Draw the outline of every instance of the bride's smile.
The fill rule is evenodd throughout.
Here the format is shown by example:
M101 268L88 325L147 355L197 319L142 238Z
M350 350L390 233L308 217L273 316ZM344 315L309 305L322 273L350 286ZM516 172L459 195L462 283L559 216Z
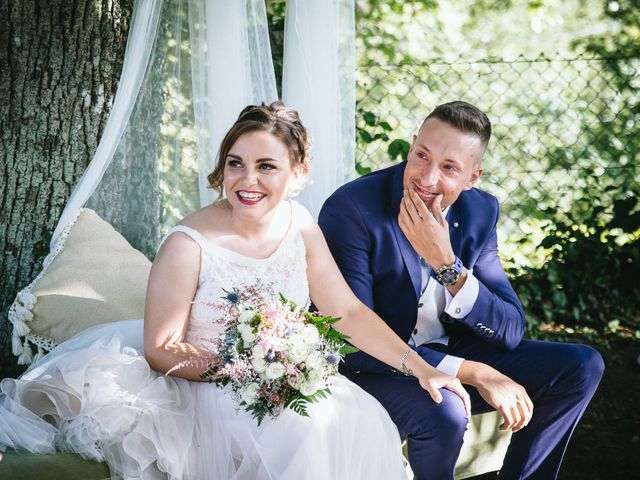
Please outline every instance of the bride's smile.
M260 192L241 190L236 192L236 196L237 195L240 202L246 205L252 205L256 204L262 200L266 195L266 194Z

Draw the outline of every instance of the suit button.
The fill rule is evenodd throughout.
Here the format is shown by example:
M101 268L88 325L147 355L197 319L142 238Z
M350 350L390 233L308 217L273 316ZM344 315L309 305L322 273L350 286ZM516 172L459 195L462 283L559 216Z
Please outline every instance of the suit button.
M423 303L418 303L417 308L422 308L423 307Z
M461 312L461 308L459 307L458 306L455 310L455 313L458 314Z
M413 330L413 334L417 334L418 333L418 329L417 328Z

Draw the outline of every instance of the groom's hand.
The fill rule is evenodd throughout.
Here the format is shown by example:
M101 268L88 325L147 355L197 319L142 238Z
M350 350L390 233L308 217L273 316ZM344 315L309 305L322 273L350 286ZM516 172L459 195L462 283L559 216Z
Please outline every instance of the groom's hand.
M404 191L398 218L399 226L416 252L421 256L430 267L436 270L443 266L452 264L455 260L455 255L451 246L448 223L443 214L441 208L442 195L436 196L429 209L412 188Z
M504 430L511 430L515 432L527 426L533 415L533 404L525 389L520 385L488 365L482 363L464 360L458 373L458 377L462 383L474 386L485 401L497 410L502 416L504 420L499 429Z

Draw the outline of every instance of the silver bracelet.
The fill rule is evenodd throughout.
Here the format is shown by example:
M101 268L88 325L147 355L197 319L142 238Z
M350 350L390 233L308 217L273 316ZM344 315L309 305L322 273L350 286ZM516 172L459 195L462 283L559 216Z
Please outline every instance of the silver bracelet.
M408 356L412 351L410 348L409 350L404 353L401 358L400 365L402 373L406 376L411 376L413 375L413 371L405 365L405 362Z

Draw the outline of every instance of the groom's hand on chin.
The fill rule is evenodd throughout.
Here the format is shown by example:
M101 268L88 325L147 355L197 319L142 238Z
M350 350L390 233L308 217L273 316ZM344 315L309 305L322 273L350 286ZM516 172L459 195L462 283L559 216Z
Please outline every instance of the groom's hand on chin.
M527 426L533 415L533 404L525 389L520 385L488 365L478 362L464 360L458 373L458 377L462 383L474 386L485 401L497 410L502 416L504 420L500 426L501 430L511 430L515 432Z
M400 227L414 249L425 261L430 267L436 270L443 266L452 264L455 260L455 255L452 248L449 235L449 226L441 210L442 194L436 196L429 209L413 189L405 190L401 203L398 221Z

